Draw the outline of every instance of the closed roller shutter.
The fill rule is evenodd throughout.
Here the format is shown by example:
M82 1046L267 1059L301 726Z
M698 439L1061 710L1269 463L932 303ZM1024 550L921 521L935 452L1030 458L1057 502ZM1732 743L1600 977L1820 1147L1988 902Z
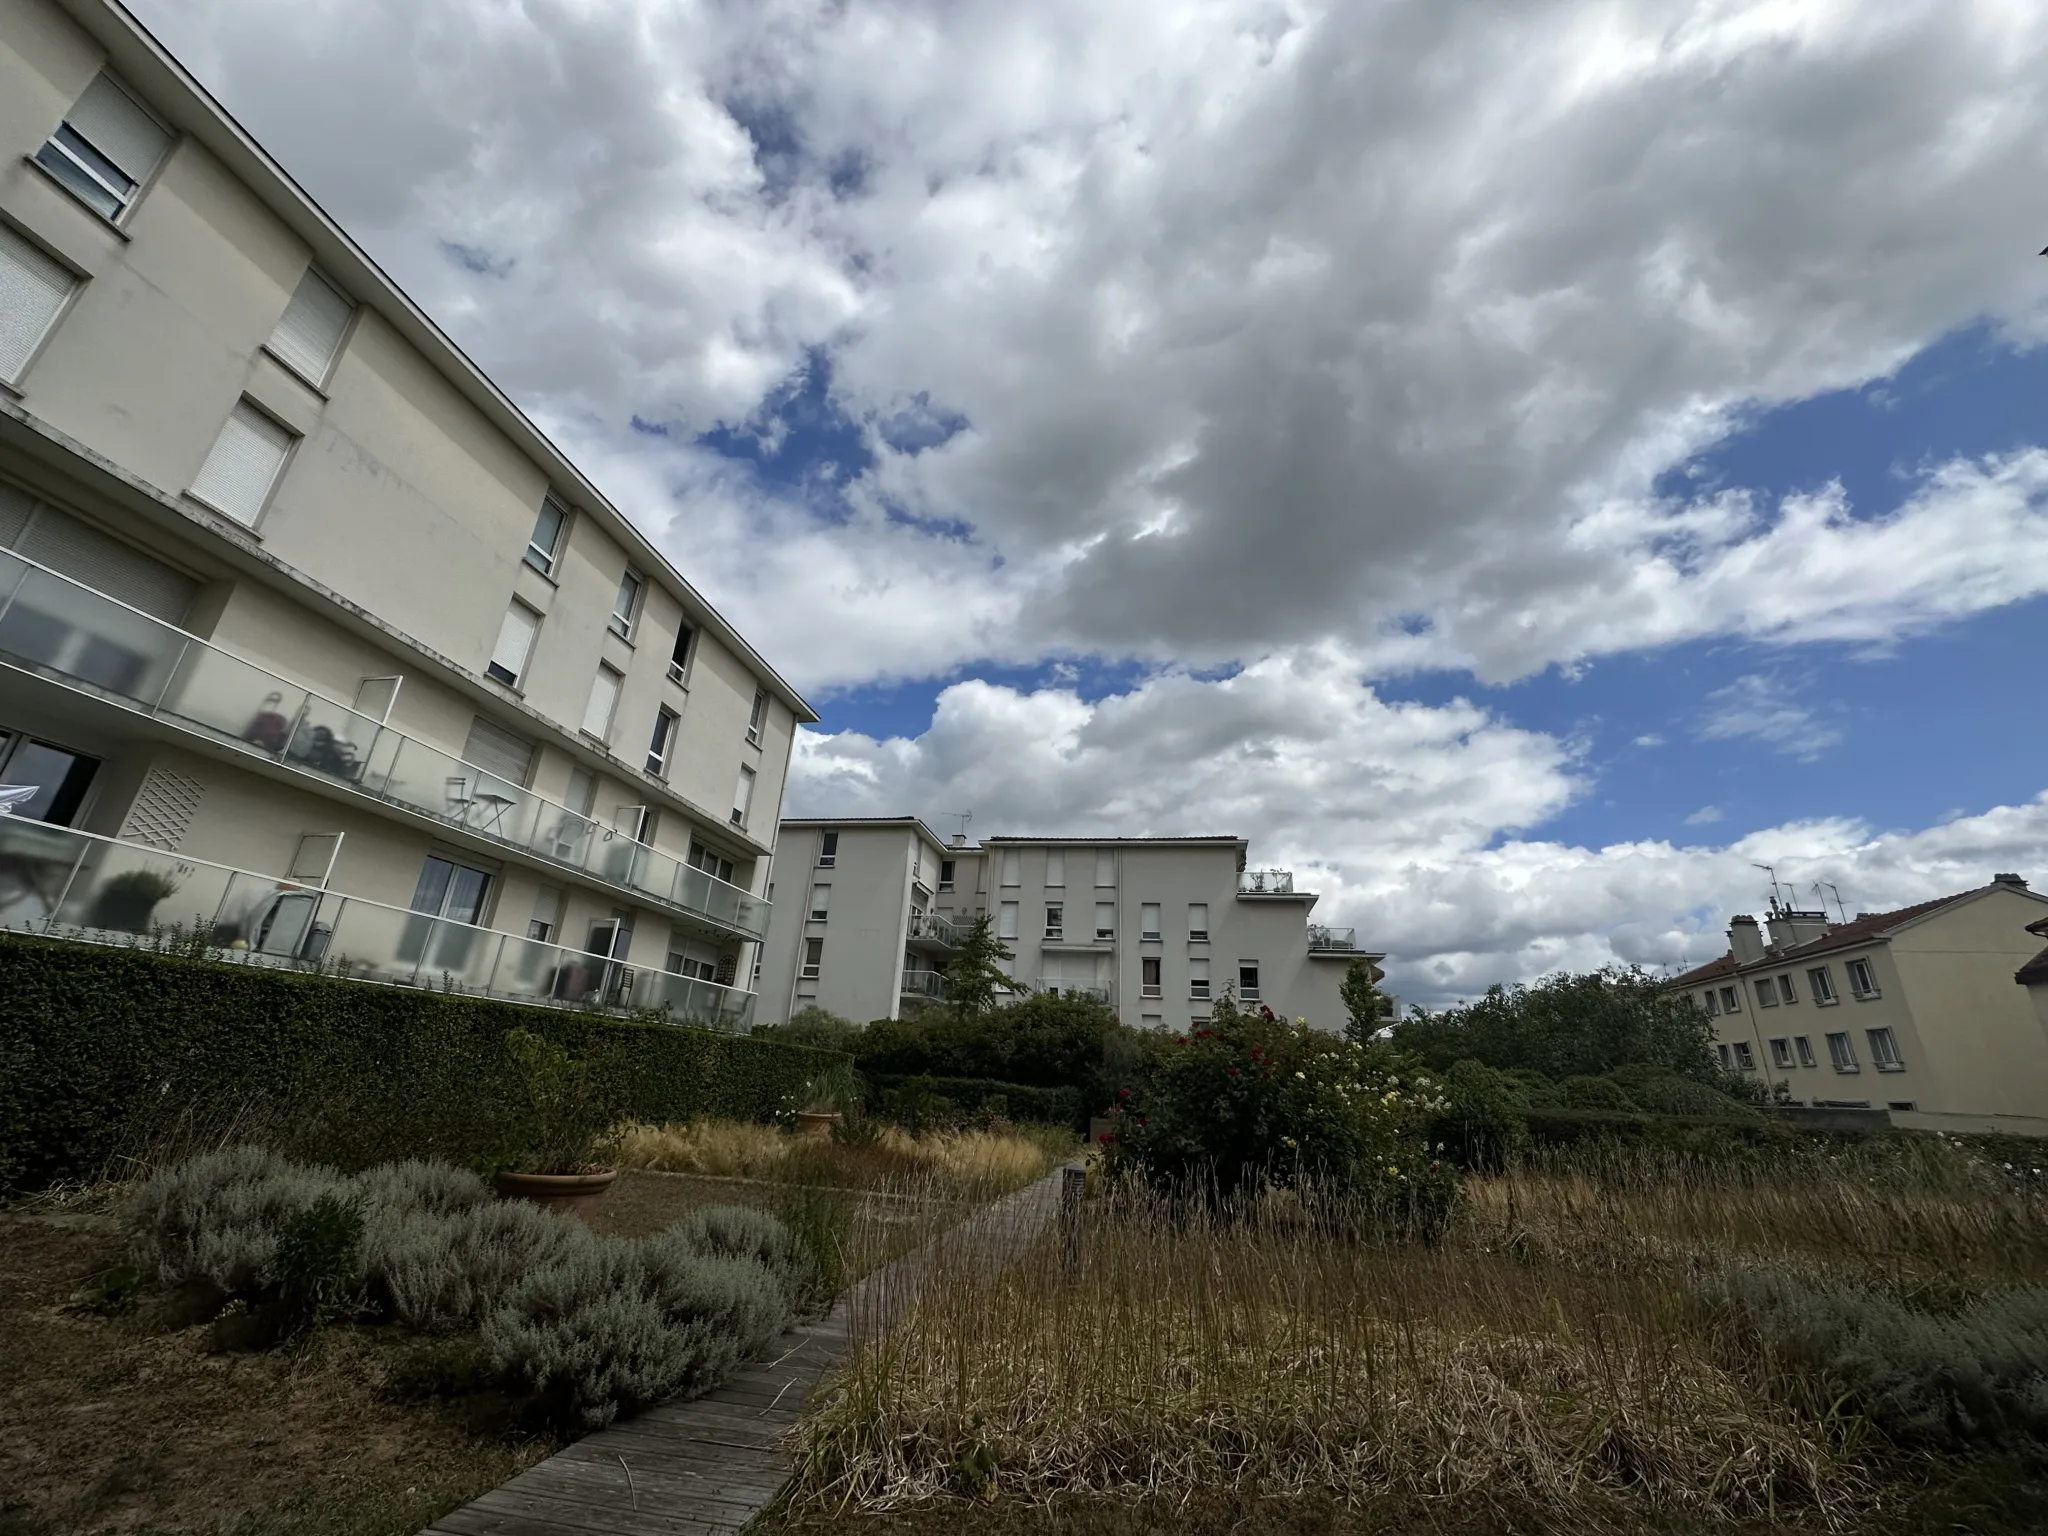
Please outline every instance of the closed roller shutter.
M534 750L534 742L478 715L473 721L463 754L465 760L513 785L522 787L526 784Z
M11 526L13 504L26 499L6 487L0 487L0 538L24 556L166 622L180 625L200 584L148 554L46 504L37 505L24 530Z
M351 302L316 273L308 269L269 341L270 350L304 377L317 385L323 381L354 310Z
M0 223L0 380L17 380L77 283L73 273L5 225Z
M137 184L147 181L168 148L171 136L121 88L103 74L95 78L67 115L66 121L99 152Z

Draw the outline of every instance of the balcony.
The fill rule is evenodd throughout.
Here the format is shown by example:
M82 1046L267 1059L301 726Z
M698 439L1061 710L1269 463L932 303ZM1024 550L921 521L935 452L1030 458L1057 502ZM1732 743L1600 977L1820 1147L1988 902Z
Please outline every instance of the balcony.
M907 933L908 942L915 947L957 950L963 945L969 929L930 912L914 912L910 915Z
M230 960L285 969L313 969L353 981L451 990L516 1002L610 1012L664 1008L671 1019L737 1033L750 1028L753 993L312 887L272 876L169 854L141 845L0 815L0 928L89 941L135 943L140 936L168 927L203 936Z
M1037 980L1035 990L1044 995L1056 997L1086 998L1107 1006L1111 1005L1112 991L1109 986L1095 983L1069 981L1061 978L1040 976Z
M1293 872L1284 870L1239 871L1238 890L1239 895L1295 895Z
M1357 947L1355 926L1340 928L1313 924L1308 927L1308 948L1311 953L1324 952L1353 952Z
M942 1001L947 997L947 982L944 973L933 970L906 970L903 974L900 994L905 997Z
M478 767L11 552L0 551L0 660L193 735L482 840L569 870L748 940L767 932L768 902Z

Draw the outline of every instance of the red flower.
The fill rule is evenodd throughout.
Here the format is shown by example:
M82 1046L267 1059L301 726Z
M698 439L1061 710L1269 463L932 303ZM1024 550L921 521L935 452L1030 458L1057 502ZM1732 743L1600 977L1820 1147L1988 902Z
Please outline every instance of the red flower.
M1100 1144L1106 1146L1112 1143L1115 1138L1113 1133L1106 1132L1099 1135L1098 1140Z
M1121 1099L1127 1099L1131 1096L1131 1091L1127 1087L1118 1089L1118 1097Z
M1229 1069L1229 1075L1233 1077L1239 1076L1237 1068L1233 1067Z

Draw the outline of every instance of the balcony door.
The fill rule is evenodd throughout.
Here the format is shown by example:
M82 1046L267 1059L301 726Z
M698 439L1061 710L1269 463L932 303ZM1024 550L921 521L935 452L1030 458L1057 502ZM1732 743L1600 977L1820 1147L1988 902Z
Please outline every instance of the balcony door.
M483 927L495 878L494 873L432 853L425 859L410 908L418 917L407 922L398 953L403 960L420 965L459 972L467 969L473 947L481 937L474 929Z
M22 734L0 730L0 787L33 790L33 794L14 800L11 815L59 826L72 826L99 765L97 760Z

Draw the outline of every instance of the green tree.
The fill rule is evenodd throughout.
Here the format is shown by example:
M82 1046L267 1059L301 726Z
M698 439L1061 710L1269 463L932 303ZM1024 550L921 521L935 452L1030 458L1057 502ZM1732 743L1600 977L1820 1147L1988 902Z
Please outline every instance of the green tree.
M1484 997L1460 1007L1410 1018L1396 1027L1392 1043L1442 1073L1460 1060L1472 1059L1499 1070L1532 1069L1554 1079L1608 1073L1618 1067L1647 1063L1707 1083L1716 1077L1710 1022L1688 995L1673 992L1639 967L1608 967L1594 972L1548 976L1532 986L1491 987Z
M1352 1043L1366 1045L1383 1028L1392 1012L1392 1000L1380 991L1377 984L1385 975L1370 961L1361 958L1350 961L1340 988L1340 995L1348 1013L1345 1035Z
M1013 960L1013 952L995 935L988 913L978 915L962 944L960 952L946 967L947 999L952 1008L963 1016L980 1017L994 1009L996 993L1009 985L1010 979L997 962Z

